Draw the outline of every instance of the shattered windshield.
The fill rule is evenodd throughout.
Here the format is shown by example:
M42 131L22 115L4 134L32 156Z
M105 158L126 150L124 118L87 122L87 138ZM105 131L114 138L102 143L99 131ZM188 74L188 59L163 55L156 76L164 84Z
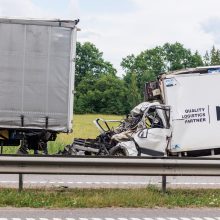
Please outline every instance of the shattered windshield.
M153 106L149 108L145 115L145 124L147 128L162 128L169 129L170 127L170 122L169 124L170 118L170 108L167 106Z

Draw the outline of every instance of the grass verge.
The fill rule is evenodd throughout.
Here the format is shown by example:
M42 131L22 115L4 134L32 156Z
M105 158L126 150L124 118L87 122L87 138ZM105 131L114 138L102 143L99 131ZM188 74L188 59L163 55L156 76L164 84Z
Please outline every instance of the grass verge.
M59 189L42 190L32 189L26 189L19 194L16 189L0 189L0 207L4 207L9 206L13 207L54 208L82 208L123 207L146 207L150 208L157 207L166 207L170 208L175 207L220 207L220 190L214 189L169 189L166 194L161 193L161 191L154 187L149 187L145 189L73 189L67 189L63 190Z

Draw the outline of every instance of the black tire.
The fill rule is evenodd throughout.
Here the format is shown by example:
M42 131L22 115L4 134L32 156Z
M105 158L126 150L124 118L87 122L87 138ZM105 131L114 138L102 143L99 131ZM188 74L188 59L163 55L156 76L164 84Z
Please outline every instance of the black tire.
M115 146L111 148L109 152L110 156L119 156L117 157L124 156L129 156L129 154L126 148L122 146L118 145L120 146Z

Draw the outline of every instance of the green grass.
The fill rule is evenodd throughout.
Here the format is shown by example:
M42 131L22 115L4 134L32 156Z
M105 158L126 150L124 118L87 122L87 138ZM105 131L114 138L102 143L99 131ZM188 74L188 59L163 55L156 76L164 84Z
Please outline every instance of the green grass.
M0 189L0 207L4 207L9 206L13 207L54 208L80 208L125 207L147 207L151 208L156 207L166 207L170 208L175 207L220 207L220 190L212 189L205 190L203 189L169 189L167 193L163 194L160 190L154 187L149 187L145 189L55 189L47 190L27 189L19 193L14 189Z
M52 154L58 152L58 151L63 149L65 145L71 144L74 138L74 137L87 138L95 138L99 133L98 129L97 129L93 123L93 122L96 118L111 119L120 120L124 117L123 116L109 115L88 114L84 115L74 115L73 129L73 133L69 134L59 134L55 142L49 142L48 145L48 149L50 154ZM4 154L15 154L17 151L18 147L13 147L9 146L11 147L4 147ZM113 127L117 124L112 124Z

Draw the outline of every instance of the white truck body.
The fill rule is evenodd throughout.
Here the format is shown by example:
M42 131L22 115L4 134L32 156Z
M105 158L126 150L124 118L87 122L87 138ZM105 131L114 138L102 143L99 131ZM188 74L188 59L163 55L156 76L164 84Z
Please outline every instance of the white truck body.
M128 150L130 155L135 155L140 154L158 156L168 155L173 156L206 156L220 154L220 96L220 66L212 66L208 67L201 67L177 71L163 75L155 82L146 83L145 92L146 101L154 101L152 102L144 102L135 107L131 112L140 112L142 118L138 124L136 130L132 135L133 141L130 140L117 144L124 147Z
M165 76L162 80L164 91L164 104L171 106L171 122L172 136L170 144L170 152L188 152L209 149L216 149L220 148L220 141L219 137L220 127L220 98L218 94L220 93L220 74L218 66L213 69L217 71L210 71L214 68L209 67L206 72L202 72L186 73L172 74Z
M76 25L77 21L45 20L9 19L1 18L0 21L0 128L25 129L45 129L58 132L70 132L72 128L74 77L75 68L74 65L75 57L76 35L77 30Z

